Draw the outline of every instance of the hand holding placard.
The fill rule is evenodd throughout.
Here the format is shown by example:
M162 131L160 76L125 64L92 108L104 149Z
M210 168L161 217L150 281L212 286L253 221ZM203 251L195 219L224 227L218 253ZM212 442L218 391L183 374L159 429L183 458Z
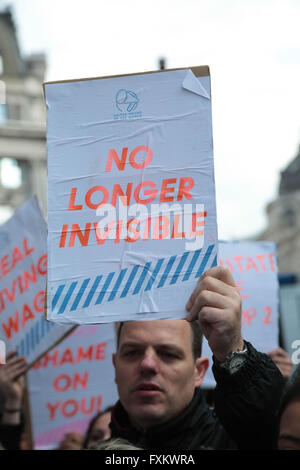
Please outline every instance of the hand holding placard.
M189 321L198 320L202 331L206 338L211 349L217 360L223 361L228 353L239 349L243 349L243 341L241 333L241 298L233 278L229 270L222 266L216 266L206 271L199 280L186 306L189 313L187 318Z
M244 340L249 342L258 350L262 352L267 353L278 347L278 284L276 254L276 246L270 242L219 242L219 250L218 265L228 268L235 282L236 287L239 291L242 304L241 320L242 336ZM211 367L205 377L204 387L215 387L215 382ZM206 340L203 340L203 355L209 357L212 364L211 350Z
M1 366L0 371L0 385L5 397L5 406L2 418L2 424L18 424L20 421L20 413L22 404L24 389L24 375L27 369L27 365L25 357L22 356L18 357L16 350L9 352L6 358L6 364Z

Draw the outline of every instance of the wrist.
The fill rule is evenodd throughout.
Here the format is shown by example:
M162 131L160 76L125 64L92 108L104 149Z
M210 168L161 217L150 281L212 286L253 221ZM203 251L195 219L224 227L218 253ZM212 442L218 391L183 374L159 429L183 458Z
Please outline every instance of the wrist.
M247 360L248 354L248 350L247 345L244 341L243 343L243 347L230 352L225 358L224 360L220 361L218 361L214 356L213 358L214 364L219 368L227 371L231 375L235 374L237 371L241 369Z
M213 354L216 360L221 363L222 362L226 361L226 359L230 354L241 351L245 348L245 344L243 338L241 337L233 343L228 347L225 349L221 351L213 351Z

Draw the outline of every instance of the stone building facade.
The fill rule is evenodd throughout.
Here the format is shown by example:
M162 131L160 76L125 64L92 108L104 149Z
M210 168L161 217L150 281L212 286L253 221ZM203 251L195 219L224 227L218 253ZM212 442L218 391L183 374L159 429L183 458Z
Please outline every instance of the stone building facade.
M13 210L28 199L31 195L36 194L45 214L46 210L46 131L45 108L42 86L46 69L46 62L44 54L37 54L24 58L20 53L14 21L10 9L0 12L0 223L12 214Z
M281 174L278 198L269 204L266 209L268 218L268 225L264 233L260 235L259 240L268 240L276 242L278 254L278 264L280 273L291 273L300 274L300 147L297 155Z

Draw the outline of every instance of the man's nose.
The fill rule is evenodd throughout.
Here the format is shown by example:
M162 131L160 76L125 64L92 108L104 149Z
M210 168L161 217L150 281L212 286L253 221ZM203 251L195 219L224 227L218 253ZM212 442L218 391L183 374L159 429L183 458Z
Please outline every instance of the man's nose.
M154 372L156 373L158 369L158 359L156 354L154 350L149 348L145 352L140 365L142 371L149 371Z

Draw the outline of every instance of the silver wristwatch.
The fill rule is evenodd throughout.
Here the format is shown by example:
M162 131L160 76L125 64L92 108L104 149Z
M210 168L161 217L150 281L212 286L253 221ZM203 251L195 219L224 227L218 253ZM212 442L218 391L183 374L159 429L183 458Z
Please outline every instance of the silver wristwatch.
M242 350L238 350L230 353L226 356L225 360L221 362L217 361L218 365L223 368L227 370L230 374L234 374L236 372L243 366L247 359L247 354L248 350L246 345L244 342L244 349Z

